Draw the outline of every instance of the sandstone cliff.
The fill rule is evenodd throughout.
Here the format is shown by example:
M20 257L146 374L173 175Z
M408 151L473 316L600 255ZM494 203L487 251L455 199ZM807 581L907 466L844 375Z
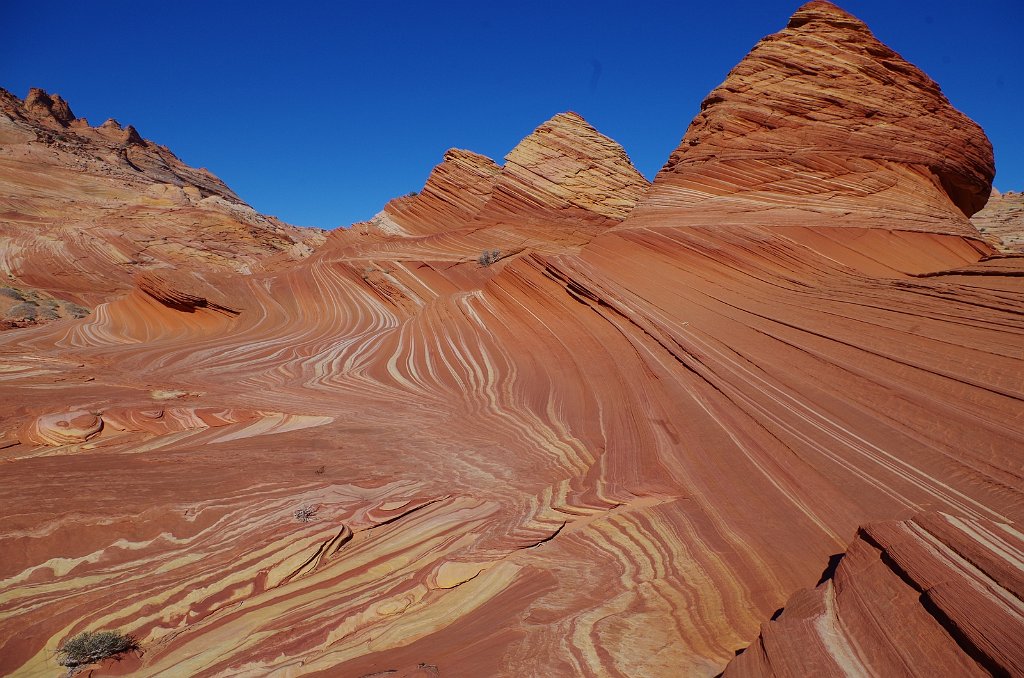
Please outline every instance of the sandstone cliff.
M871 524L860 529L846 552L835 555L816 589L797 592L771 622L764 625L758 639L727 667L723 677L771 676L780 677L872 675L945 675L968 676L1017 675L1024 673L1024 654L1018 641L1024 636L1024 538L1013 526L977 519L924 513L909 520Z

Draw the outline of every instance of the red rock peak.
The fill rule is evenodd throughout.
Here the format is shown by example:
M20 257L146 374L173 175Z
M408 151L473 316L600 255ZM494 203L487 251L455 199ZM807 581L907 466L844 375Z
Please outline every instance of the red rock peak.
M649 184L647 180L636 170L622 146L599 132L574 111L558 114L540 126L516 146L505 158L504 177L507 185L528 200L556 207L567 205L584 209L611 218L622 219L631 211Z
M31 88L24 102L25 109L38 115L51 118L63 127L67 126L76 119L67 102L58 94L51 95L39 88Z
M976 235L964 217L978 211L988 199L994 167L991 145L979 126L955 109L929 77L875 38L864 23L827 1L815 0L798 9L783 31L764 38L705 100L682 141L656 179L645 208L652 211L699 205L705 223L789 223L864 226Z

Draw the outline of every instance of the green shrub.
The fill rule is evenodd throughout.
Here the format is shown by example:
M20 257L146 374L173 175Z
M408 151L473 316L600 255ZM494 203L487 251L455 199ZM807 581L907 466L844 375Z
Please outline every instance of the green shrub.
M135 637L128 634L123 634L118 631L106 631L92 632L86 631L66 641L57 651L59 664L68 668L72 673L79 667L97 662L136 650L139 646Z

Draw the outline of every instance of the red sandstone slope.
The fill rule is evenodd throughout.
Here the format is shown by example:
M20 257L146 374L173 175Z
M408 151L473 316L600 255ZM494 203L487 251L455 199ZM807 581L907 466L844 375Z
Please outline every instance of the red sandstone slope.
M116 628L138 634L145 653L101 666L96 675L378 675L391 670L446 675L716 675L784 604L767 658L771 667L794 665L820 593L804 606L786 600L819 581L823 566L867 523L870 534L927 590L946 571L933 560L955 550L1011 592L1019 569L1009 536L990 558L991 534L1010 533L1024 516L1024 306L1024 273L1017 259L981 260L990 250L966 225L953 179L931 181L926 164L891 158L873 167L915 198L902 209L892 193L843 194L844 210L829 208L825 154L841 178L844 157L865 159L864 141L891 134L892 120L877 114L812 160L818 174L808 189L786 184L747 200L776 151L756 145L701 219L703 201L680 200L680 187L724 178L720 162L670 164L644 198L626 187L623 206L607 200L629 171L558 171L594 158L624 169L580 123L563 118L527 161L493 172L479 157L449 157L427 184L405 231L332 234L322 249L288 268L231 279L229 301L155 281L77 321L9 333L0 339L0 453L7 482L0 489L0 550L0 672L52 676L57 644L81 631ZM809 54L801 44L818 40L892 60L861 25L825 3L811 3L773 45L782 72L828 70L835 50ZM854 544L831 585L894 593L912 634L914 624L951 666L987 669L930 611L913 608L913 586L893 583L891 567L852 567L884 560ZM928 140L905 133L902 144L927 156L931 138L952 134L946 173L988 176L972 151L987 144L977 127L958 123L945 100L913 71L889 92L888 108L910 110L929 91ZM868 598L864 617L848 617L846 596L835 609L860 647L853 659L885 657L885 598ZM1009 671L1022 644L1010 626L1009 638L979 626L973 642L1001 647L997 660ZM965 589L985 580L958 574L940 593L969 613L988 609ZM906 521L923 511L939 511L961 534L925 527L943 546ZM836 97L861 96L856 69L829 81ZM818 643L807 656L829 667L852 656ZM751 83L750 101L772 101L772 78ZM494 247L503 258L483 267L475 256ZM793 135L821 116L791 119ZM315 510L309 523L293 519L302 506ZM934 672L924 664L904 666L907 674Z
M1024 656L1019 641L1024 635L1024 539L1019 531L1008 525L941 514L922 514L910 520L873 524L859 529L853 542L815 589L796 592L776 620L764 625L756 642L727 667L724 677L771 676L921 675L987 676L1024 674Z
M5 284L20 291L36 290L91 306L130 289L136 273L161 269L176 269L176 275L250 272L271 256L302 257L324 239L321 231L295 228L257 213L207 170L190 168L164 147L143 139L134 128L109 120L96 128L75 117L65 100L34 88L23 101L0 89L0 238L4 252L2 272Z

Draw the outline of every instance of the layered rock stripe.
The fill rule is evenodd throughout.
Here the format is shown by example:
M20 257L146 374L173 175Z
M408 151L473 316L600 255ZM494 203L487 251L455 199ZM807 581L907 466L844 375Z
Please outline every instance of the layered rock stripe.
M574 114L555 115L498 164L467 151L450 151L418 195L396 199L371 221L337 233L299 257L269 244L244 268L180 250L185 265L69 268L40 248L37 287L54 294L75 286L107 286L90 316L0 334L3 483L0 487L0 673L55 676L57 646L81 631L117 628L137 635L143 651L96 667L96 675L575 675L592 676L933 674L1019 671L1024 388L1024 277L1019 258L999 255L967 220L991 190L991 150L981 130L955 110L926 76L878 42L861 22L824 1L803 6L783 31L762 41L713 94L650 187L620 148ZM156 233L155 211L135 223ZM496 250L498 261L481 266L480 252ZM875 114L851 106L869 96Z

